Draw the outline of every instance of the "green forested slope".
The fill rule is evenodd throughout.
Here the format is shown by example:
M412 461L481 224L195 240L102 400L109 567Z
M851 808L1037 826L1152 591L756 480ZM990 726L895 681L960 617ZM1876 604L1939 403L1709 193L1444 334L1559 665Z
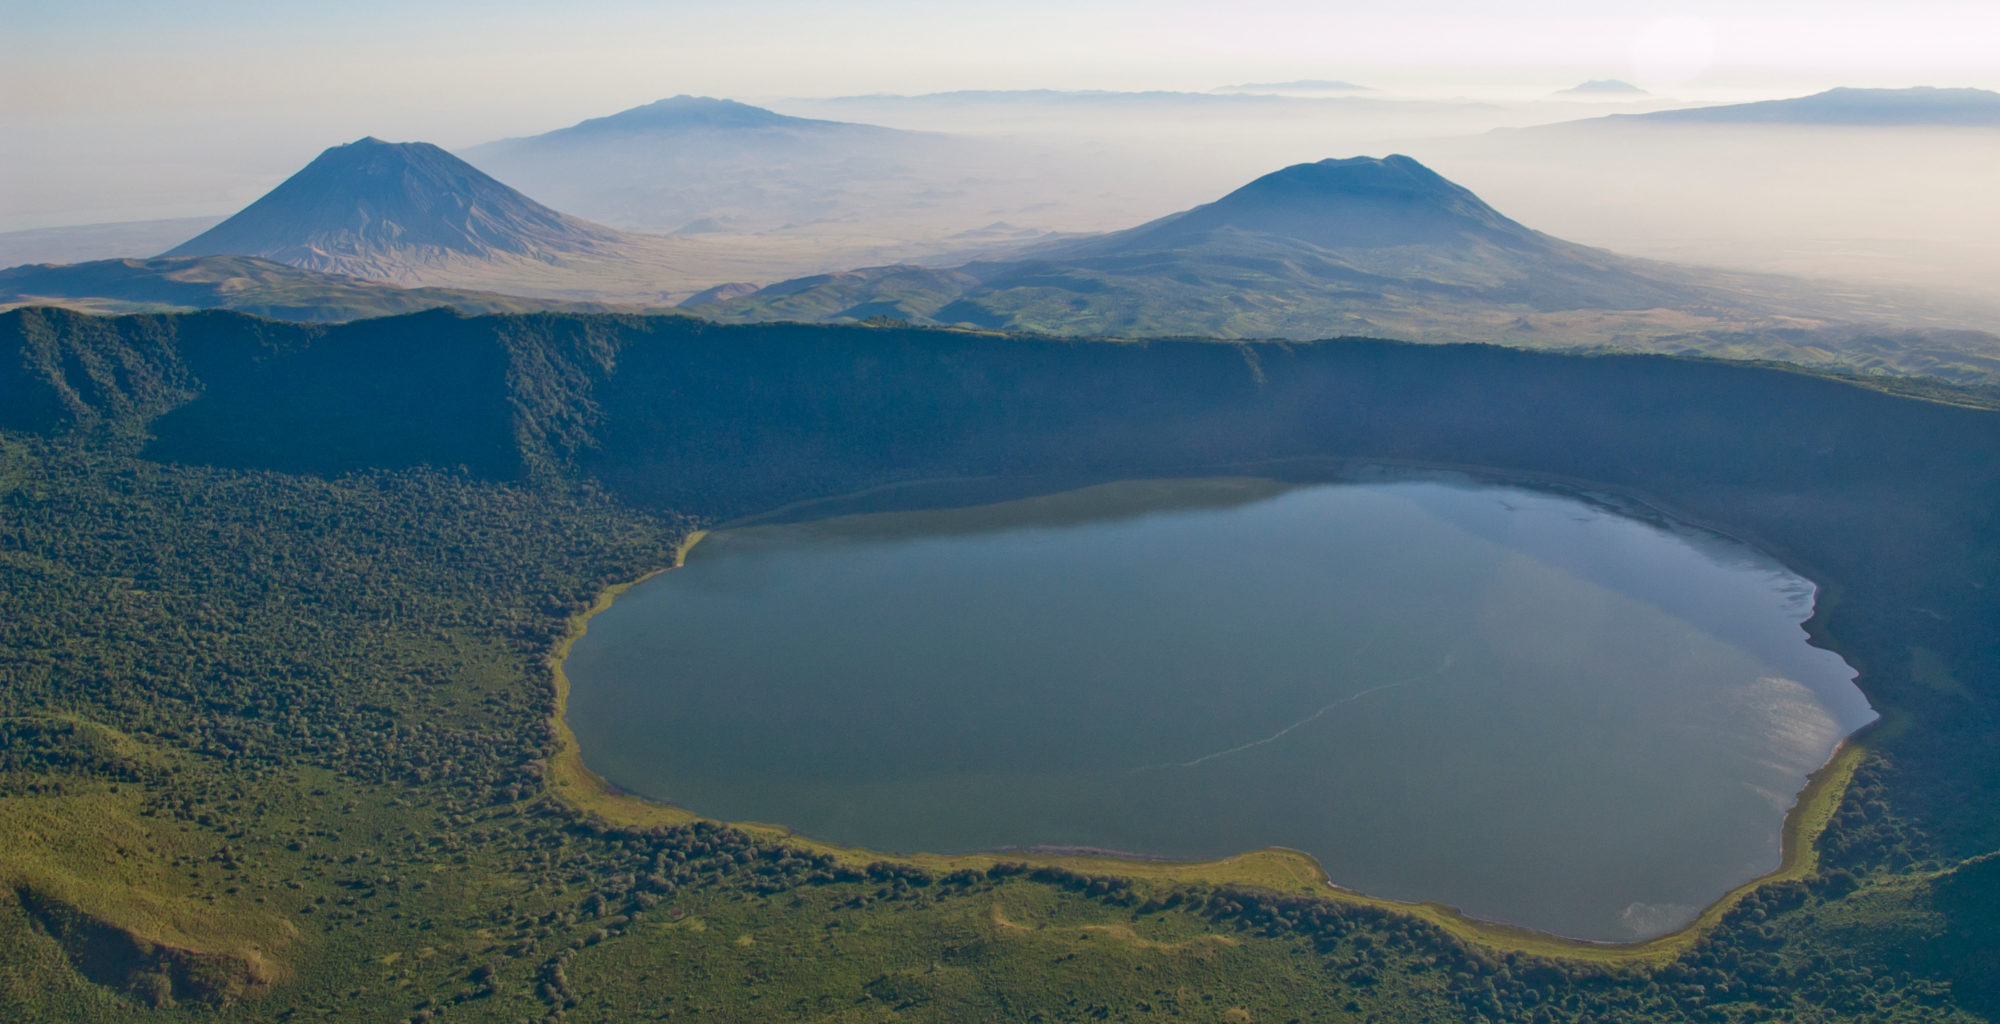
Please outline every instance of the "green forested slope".
M2000 797L1999 631L2000 417L1776 370L1632 357L1585 358L1349 341L1308 346L1116 345L921 331L703 325L643 318L422 316L324 329L218 314L108 320L32 310L0 316L0 1009L19 1019L629 1019L1766 1020L1976 1020L2000 1012L1991 983ZM1066 483L1304 455L1447 462L1610 488L1750 538L1825 585L1813 634L1862 670L1860 683L1884 715L1823 837L1813 877L1758 888L1693 944L1643 956L1536 956L1458 939L1421 919L1331 899L1089 869L879 862L711 824L620 826L592 818L548 794L544 770L557 745L547 657L598 590L671 561L676 543L702 521L899 479L1009 472Z
M69 265L26 265L0 270L0 307L54 305L102 313L219 309L307 322L338 321L403 314L444 306L472 314L553 310L601 312L611 308L600 304L527 298L460 288L427 287L407 288L374 280L304 269L253 256L213 255L99 260Z

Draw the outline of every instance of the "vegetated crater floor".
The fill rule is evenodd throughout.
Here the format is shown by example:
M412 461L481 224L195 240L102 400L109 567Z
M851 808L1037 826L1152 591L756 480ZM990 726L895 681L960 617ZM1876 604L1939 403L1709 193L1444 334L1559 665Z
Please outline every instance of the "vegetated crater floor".
M992 503L876 511L853 501L830 517L738 526L708 534L678 569L637 586L596 617L568 657L568 718L590 767L620 787L721 819L781 823L814 838L884 851L952 853L1039 846L1084 847L1151 857L1207 859L1275 845L1310 853L1337 883L1375 896L1448 903L1475 917L1601 942L1642 939L1676 930L1734 887L1778 867L1783 820L1811 772L1874 713L1840 656L1807 643L1816 587L1756 549L1614 499L1453 474L1375 468L1309 481L1230 477L1130 481Z

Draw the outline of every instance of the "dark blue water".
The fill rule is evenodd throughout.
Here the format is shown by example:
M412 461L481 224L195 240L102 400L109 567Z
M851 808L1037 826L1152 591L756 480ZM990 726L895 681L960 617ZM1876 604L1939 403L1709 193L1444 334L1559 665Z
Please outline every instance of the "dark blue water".
M1300 486L1238 479L1133 482L978 508L868 515L715 533L693 548L685 566L631 590L593 621L569 659L569 717L589 766L620 786L718 818L780 823L817 838L881 850L956 852L1039 845L1083 846L1194 860L1280 845L1311 853L1338 884L1380 896L1448 902L1476 916L1592 939L1628 939L1671 931L1732 887L1778 865L1780 823L1799 789L1842 737L1874 717L1840 658L1805 642L1814 587L1763 555L1708 534L1636 520L1574 497L1433 476Z

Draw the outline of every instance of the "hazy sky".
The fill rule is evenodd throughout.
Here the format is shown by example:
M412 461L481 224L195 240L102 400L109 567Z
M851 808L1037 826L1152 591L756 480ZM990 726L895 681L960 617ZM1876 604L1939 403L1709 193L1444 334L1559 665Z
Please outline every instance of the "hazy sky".
M234 196L333 143L369 134L457 146L550 128L675 93L765 97L1029 87L1200 90L1245 81L1338 77L1404 93L1490 97L1534 95L1587 78L1624 77L1666 94L1698 99L1801 94L1834 85L2000 85L2000 5L1990 0L1736 0L1729 2L1406 0L1398 4L1284 0L1015 0L1006 4L908 0L843 3L767 0L708 3L577 0L558 5L487 0L296 2L285 0L0 0L0 128L9 140L0 228L205 211L217 201L148 194L135 164L163 182L227 170L243 180L212 193Z

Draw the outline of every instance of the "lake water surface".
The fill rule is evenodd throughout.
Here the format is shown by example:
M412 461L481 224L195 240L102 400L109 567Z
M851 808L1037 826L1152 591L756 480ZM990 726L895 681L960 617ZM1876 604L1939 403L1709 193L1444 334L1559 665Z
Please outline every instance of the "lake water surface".
M683 567L633 588L595 618L569 657L569 718L589 767L621 787L725 820L778 822L815 838L887 851L951 853L1048 844L1196 860L1278 845L1309 852L1338 884L1383 897L1452 903L1471 915L1588 939L1627 940L1671 931L1734 886L1778 865L1781 821L1803 784L1846 734L1875 717L1840 657L1806 643L1813 585L1752 549L1693 529L1639 520L1581 498L1452 476L1380 476L1367 480L1303 485L1240 478L1130 482L974 508L873 514L719 531L695 546Z

